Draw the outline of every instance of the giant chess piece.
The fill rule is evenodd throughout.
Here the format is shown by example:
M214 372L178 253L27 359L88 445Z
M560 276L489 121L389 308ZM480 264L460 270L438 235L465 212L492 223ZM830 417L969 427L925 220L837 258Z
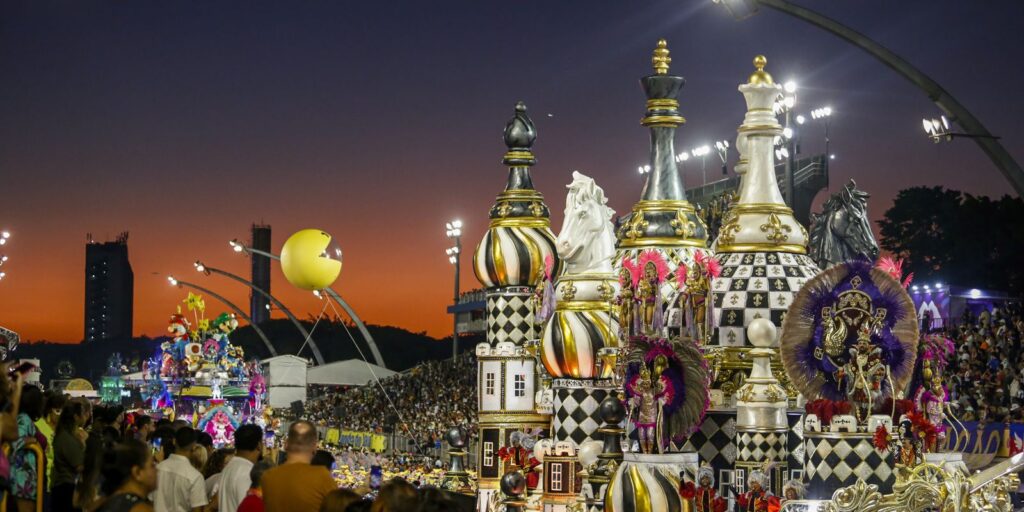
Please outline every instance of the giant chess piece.
M446 440L450 446L449 453L450 458L449 467L443 479L441 486L442 488L451 492L455 492L467 494L472 494L473 490L469 480L469 474L465 469L465 465L464 461L466 454L465 448L467 443L467 436L465 431L460 427L453 427L446 433Z
M621 440L625 431L621 426L628 413L617 391L613 392L601 402L599 409L603 425L598 431L603 443L603 447L593 470L588 469L588 483L591 488L591 495L596 499L588 503L592 510L603 510L605 500L596 498L604 496L608 484L623 459L623 451L621 445Z
M556 244L565 269L557 279L554 289L555 303L554 310L544 329L541 344L541 359L548 374L554 378L552 385L554 399L553 438L557 441L570 441L578 446L591 437L599 425L597 407L613 386L610 379L602 378L605 368L601 355L603 349L619 346L619 328L613 314L613 300L619 289L619 279L614 275L612 263L615 240L612 218L614 211L608 207L604 191L590 178L575 171L567 194L565 219Z
M851 178L845 186L824 202L822 214L812 213L812 221L810 237L810 256L820 267L824 269L843 262L856 259L866 259L873 261L879 256L879 248L874 236L867 210L867 201L869 194L856 188L856 182Z
M767 465L772 469L767 476L771 489L775 494L781 494L781 484L785 477L788 457L787 442L789 428L786 414L788 401L786 393L772 373L770 360L775 351L771 348L777 337L775 325L765 318L753 320L747 329L747 338L755 347L749 353L753 361L752 370L744 385L737 391L736 457L735 468L748 474Z
M505 190L499 194L489 213L490 224L474 255L473 267L477 278L486 289L487 341L492 344L509 340L518 345L538 337L534 320L533 292L544 276L546 259L552 260L554 274L558 273L560 265L555 248L555 238L550 229L549 212L541 194L533 187L529 169L537 162L531 149L536 139L536 129L523 103L519 101L515 108L515 115L505 126L504 141L508 149L503 159L509 170Z
M507 149L502 162L509 166L506 188L498 196L489 214L490 224L474 255L474 272L486 291L486 342L477 346L479 439L478 458L480 462L478 508L484 512L490 510L505 469L498 452L508 445L511 433L549 429L550 417L536 411L536 345L527 342L539 338L534 314L538 309L533 293L547 273L558 275L561 264L555 248L555 238L550 229L549 212L541 194L532 185L530 168L537 162L531 149L538 133L522 102L515 106L514 116L505 126L504 139Z
M714 244L716 255L722 267L719 277L712 282L713 334L710 345L718 372L715 388L723 391L725 403L715 405L728 405L742 377L751 366L751 358L746 355L754 346L746 336L748 327L758 318L768 319L779 328L798 290L819 271L807 254L807 233L784 202L774 171L774 140L784 131L771 110L782 89L764 69L767 60L759 55L754 60L755 71L739 89L746 101L747 111L739 128L735 146L740 156L735 170L741 177L737 200L727 213ZM777 338L771 340L772 364L778 369Z
M507 496L502 502L505 507L505 512L523 512L526 502L521 496L526 492L527 482L526 477L519 471L511 471L502 477L500 483L501 492Z
M617 232L618 242L615 262L618 273L624 265L639 264L641 255L648 250L656 251L667 264L666 273L657 282L662 300L658 306L667 326L679 326L683 315L676 307L678 303L678 292L675 283L678 266L693 264L696 250L707 251L707 227L687 198L676 158L674 143L676 128L686 122L679 110L678 95L685 82L683 77L669 74L669 66L672 60L665 40L659 40L652 56L654 74L642 78L640 82L646 96L646 114L640 123L650 130L650 168L639 200L633 207L631 212L623 217ZM648 331L635 334L653 334ZM645 331L653 330L648 325Z

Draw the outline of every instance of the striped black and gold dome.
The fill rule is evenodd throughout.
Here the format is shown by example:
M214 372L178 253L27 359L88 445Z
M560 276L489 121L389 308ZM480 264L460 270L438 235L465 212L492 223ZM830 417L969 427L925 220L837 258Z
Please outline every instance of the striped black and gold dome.
M545 259L549 256L554 260L552 275L558 276L561 265L555 249L555 238L550 228L549 210L540 193L534 189L529 170L537 162L531 149L536 137L536 128L527 114L525 105L520 101L515 108L515 116L505 125L504 140L508 149L502 161L509 166L508 180L505 190L499 194L489 213L490 220L489 229L477 247L474 256L474 271L479 281L488 289L510 286L536 286L544 276Z

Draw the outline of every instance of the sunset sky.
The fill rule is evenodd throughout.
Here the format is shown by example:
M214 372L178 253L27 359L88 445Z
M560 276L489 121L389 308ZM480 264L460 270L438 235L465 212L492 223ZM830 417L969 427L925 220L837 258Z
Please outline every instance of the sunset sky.
M650 53L659 37L669 40L673 73L686 77L679 110L688 120L677 136L677 150L733 138L746 107L735 87L750 75L752 57L764 53L775 79L799 82L797 111L832 106L833 192L851 176L871 194L871 216L879 218L899 189L916 185L942 185L978 194L1003 195L1010 186L970 140L935 145L921 132L921 118L939 114L923 93L863 52L805 23L768 10L741 22L708 1L420 1L382 2L238 1L204 2L15 0L0 6L0 227L13 233L0 287L0 323L30 340L78 341L82 338L85 234L104 240L127 229L135 282L135 333L159 336L185 292L167 285L168 273L214 288L247 308L247 288L193 271L193 260L247 275L249 259L231 252L226 240L247 237L251 222L272 224L276 252L289 233L312 226L332 233L346 252L338 289L367 322L394 325L440 337L449 334L452 270L445 255L444 221L459 217L464 223L463 290L477 287L468 256L486 228L488 209L504 183L502 128L518 99L526 102L539 130L533 179L552 209L557 230L572 169L595 177L618 212L628 211L643 184L635 169L647 159L648 134L639 124L646 100L636 80L650 72ZM921 68L973 111L1020 162L1024 157L1020 29L1024 8L1020 1L855 1L797 0L866 33ZM318 315L323 304L310 294L292 289L275 266L273 292L297 313ZM804 130L804 155L822 150L820 124ZM700 183L700 163L683 169L689 185ZM718 177L720 166L708 158L708 176Z

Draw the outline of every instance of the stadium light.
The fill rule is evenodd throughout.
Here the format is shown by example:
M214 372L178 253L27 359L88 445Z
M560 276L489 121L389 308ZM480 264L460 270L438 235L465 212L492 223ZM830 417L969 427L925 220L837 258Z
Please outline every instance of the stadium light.
M446 231L447 237L454 240L454 245L445 251L448 256L448 260L454 267L454 293L453 304L457 306L459 304L460 288L460 270L461 234L462 222L459 220L454 220L446 224ZM458 315L453 312L453 331L452 358L455 359L458 352Z

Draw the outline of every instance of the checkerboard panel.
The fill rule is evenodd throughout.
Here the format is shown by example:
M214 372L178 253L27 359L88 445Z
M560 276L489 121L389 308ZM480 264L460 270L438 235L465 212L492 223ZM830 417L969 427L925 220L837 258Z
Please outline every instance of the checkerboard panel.
M683 448L683 452L695 452L699 454L700 461L710 464L715 470L716 475L722 470L732 470L737 457L735 413L730 411L709 411L700 426L687 440Z
M860 480L878 486L880 492L884 494L891 492L895 477L890 459L879 454L872 445L872 438L871 434L845 435L841 438L829 438L807 432L804 437L804 472L810 499L829 499L836 490L853 484Z
M756 432L738 431L736 441L737 449L736 464L743 462L762 464L768 460L777 464L785 464L787 460L787 449L786 445L787 437L786 432Z
M593 438L602 421L599 412L600 403L608 396L609 389L583 385L567 386L560 386L569 379L559 379L553 383L554 399L554 409L553 428L555 441L571 440L578 445L587 440Z
M711 344L735 347L752 347L746 339L745 329L755 318L768 318L777 326L781 326L787 311L800 287L820 271L810 258L804 255L769 253L730 253L716 255L723 267L720 277L714 280L711 287L714 307L714 333Z
M526 288L499 289L493 293L488 293L486 297L486 322L487 326L486 337L488 343L492 344L509 341L521 346L526 340L538 338L538 331L534 324L534 316L531 301L532 294Z
M795 412L787 413L787 420L789 427L787 438L788 457L787 458L788 467L792 469L799 469L803 467L804 457L804 443L802 414Z

